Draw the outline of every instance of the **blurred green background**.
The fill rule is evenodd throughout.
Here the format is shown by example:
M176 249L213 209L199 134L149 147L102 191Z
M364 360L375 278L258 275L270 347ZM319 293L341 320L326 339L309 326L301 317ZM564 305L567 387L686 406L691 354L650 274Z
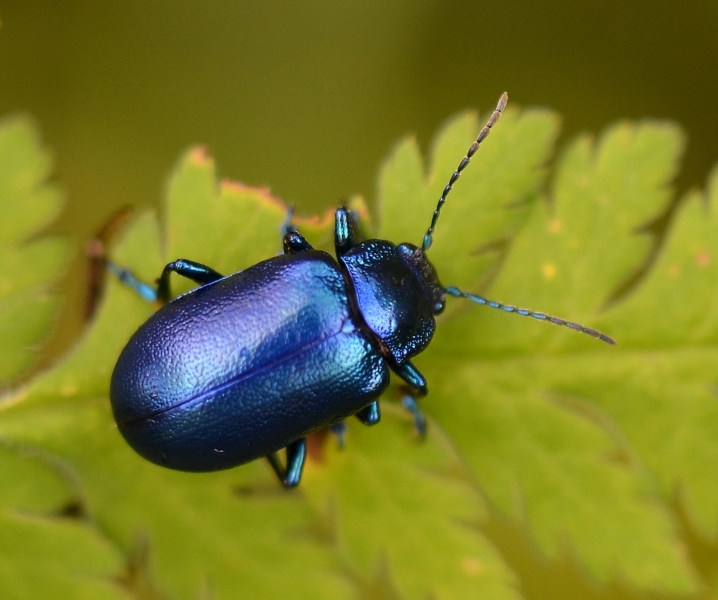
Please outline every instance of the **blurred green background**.
M702 0L657 5L649 2L544 0L491 2L444 0L337 2L309 0L303 2L204 0L128 0L124 2L9 0L0 7L0 114L27 110L39 120L45 139L56 154L56 176L67 191L68 206L56 229L85 241L121 205L153 205L159 200L167 174L181 152L192 143L208 143L224 176L268 187L303 212L313 212L357 192L372 199L378 165L398 138L412 131L425 146L434 130L451 114L468 107L489 110L503 90L509 90L512 104L552 106L564 116L563 140L583 130L596 131L617 118L657 117L678 120L688 132L690 140L679 187L699 186L718 155L718 114L713 106L718 93L718 4ZM67 346L81 327L81 311L74 309L83 285L80 261L66 284L71 297L50 355Z
M305 213L319 210L355 193L373 198L378 166L392 145L404 134L414 132L425 148L432 133L449 115L468 107L490 110L503 90L509 90L512 104L549 106L564 115L562 142L583 130L597 131L616 119L648 116L679 121L690 139L678 189L701 185L709 169L718 159L718 69L718 3L699 0L660 4L652 2L546 0L490 2L439 0L336 2L309 0L303 2L204 0L128 0L121 2L10 0L0 6L0 114L21 111L33 114L56 157L56 176L67 193L67 209L53 230L72 236L80 246L122 205L153 206L160 199L166 177L181 152L191 144L206 143L216 158L223 176L266 187ZM620 592L590 588L571 568L540 563L516 533L495 524L498 544L521 574L527 596L540 597L547 581L559 581L582 597L620 597ZM69 299L45 360L49 360L75 340L82 326L83 262L79 254L64 284Z

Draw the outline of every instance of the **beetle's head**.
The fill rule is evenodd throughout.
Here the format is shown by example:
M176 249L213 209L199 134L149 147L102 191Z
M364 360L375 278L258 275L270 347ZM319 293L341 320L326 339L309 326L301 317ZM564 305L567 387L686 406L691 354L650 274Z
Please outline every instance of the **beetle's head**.
M420 282L428 299L430 300L433 314L437 315L443 312L445 305L446 291L439 281L436 271L428 259L423 249L409 243L405 243L398 246L398 250L400 255Z

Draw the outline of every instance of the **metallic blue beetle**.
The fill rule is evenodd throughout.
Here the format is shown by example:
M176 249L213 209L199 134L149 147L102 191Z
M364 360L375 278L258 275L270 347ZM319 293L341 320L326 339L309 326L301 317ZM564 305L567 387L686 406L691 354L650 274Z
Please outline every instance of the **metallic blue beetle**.
M391 370L406 383L404 403L414 415L416 429L423 435L426 422L414 399L427 394L427 381L409 360L429 346L435 329L435 316L443 311L447 294L511 312L564 325L613 344L613 339L592 329L554 317L497 303L452 287L443 287L426 255L439 214L449 192L508 102L506 93L444 189L421 248L406 243L398 246L383 240L360 241L354 216L345 207L336 210L335 235L336 258L314 248L288 224L285 229L283 254L226 277L203 265L182 258L165 266L156 290L137 280L130 272L109 263L110 269L145 298L166 302L132 337L119 358L112 376L110 394L114 415L122 435L139 454L157 464L182 471L212 471L230 468L266 456L284 486L292 487L299 483L306 454L305 436L323 427L336 427L352 414L369 426L380 421L379 398L389 383ZM169 302L169 276L173 272L193 280L201 286ZM286 447L286 465L275 453Z

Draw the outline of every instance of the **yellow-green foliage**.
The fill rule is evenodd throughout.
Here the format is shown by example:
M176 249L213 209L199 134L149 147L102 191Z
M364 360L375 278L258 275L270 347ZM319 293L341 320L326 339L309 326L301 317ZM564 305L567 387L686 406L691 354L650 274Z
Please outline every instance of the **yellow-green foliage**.
M490 514L518 523L539 552L552 561L571 555L590 579L644 593L700 594L704 584L677 530L675 502L697 534L710 541L718 532L718 301L718 223L714 214L718 185L713 179L706 196L692 192L681 206L655 261L617 300L614 296L651 256L653 239L640 229L666 209L683 140L676 126L653 122L616 124L595 140L585 136L570 144L549 171L559 120L550 111L509 109L450 195L429 254L443 282L601 328L620 342L615 348L569 331L451 299L430 348L415 361L429 381L430 395L421 403L429 418L428 440L418 442L392 388L384 397L382 424L370 430L351 420L344 451L327 437L321 458L309 460L300 489L286 493L263 461L225 472L198 475L169 471L143 461L123 442L113 422L108 399L109 376L122 346L153 308L112 280L96 317L74 353L0 402L0 587L2 598L388 598L412 600L522 598L521 580L483 529ZM115 260L151 282L168 260L186 256L229 274L278 253L285 207L265 190L217 180L213 160L200 148L187 152L171 177L161 223L153 213L139 214L113 253ZM42 299L63 255L52 240L22 243L54 215L57 196L45 182L48 165L26 121L8 121L0 130L0 332L0 376L7 380L28 364L28 347L50 324ZM376 237L420 243L440 191L479 128L475 116L466 113L451 121L440 133L426 168L414 139L401 141L383 166L371 229ZM297 221L313 242L326 246L331 237L331 218Z

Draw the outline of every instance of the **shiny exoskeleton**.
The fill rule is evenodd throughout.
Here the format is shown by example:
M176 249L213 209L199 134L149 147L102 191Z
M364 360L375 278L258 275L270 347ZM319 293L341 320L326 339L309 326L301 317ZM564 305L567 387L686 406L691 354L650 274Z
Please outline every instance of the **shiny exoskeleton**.
M137 452L154 463L182 471L210 471L230 468L266 456L285 487L299 484L306 451L305 436L321 428L335 426L353 414L368 426L380 421L379 397L388 385L391 371L404 381L404 404L413 414L417 430L423 435L426 423L415 399L427 393L427 382L410 360L428 346L435 330L435 316L443 311L446 295L467 298L478 303L567 326L612 343L612 339L592 329L554 317L497 303L452 287L443 287L426 255L441 208L450 190L504 109L507 99L505 95L445 188L421 247L382 240L361 240L353 214L345 208L337 209L334 236L336 257L313 248L289 223L285 228L283 254L226 277L208 267L188 260L176 260L165 267L156 290L136 280L130 272L109 263L110 269L145 298L167 302L132 337L120 356L112 376L110 394L114 415L122 435ZM169 302L169 276L173 272L195 281L201 286ZM282 465L275 452L286 447L286 464Z

